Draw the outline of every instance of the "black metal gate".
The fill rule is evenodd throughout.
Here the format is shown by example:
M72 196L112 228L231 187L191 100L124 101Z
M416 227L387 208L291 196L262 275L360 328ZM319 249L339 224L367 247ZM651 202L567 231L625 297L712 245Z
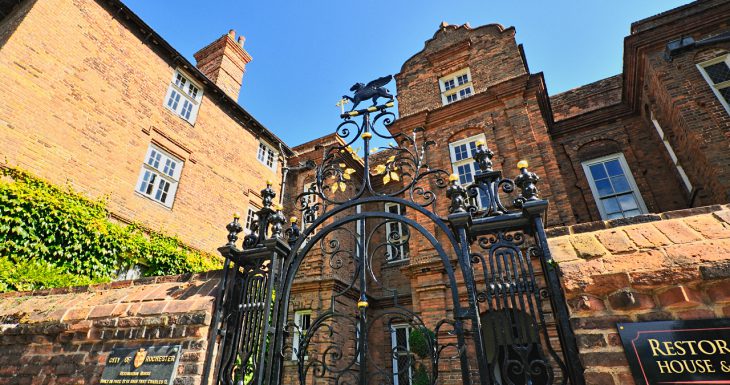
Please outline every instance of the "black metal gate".
M385 133L395 117L389 110L392 102L342 114L343 121L336 131L342 141L323 150L323 160L316 168L316 176L297 200L307 227L301 230L294 219L287 229L282 207L274 203L275 193L269 184L261 193L263 202L255 226L258 230L244 238L242 250L235 245L242 227L237 217L227 228L229 243L219 249L225 259L225 270L213 325L219 337L211 342L204 377L214 376L216 384L380 384L405 385L450 384L585 384L557 267L551 258L543 227L548 202L538 198L537 176L521 161L519 174L513 181L492 168L493 153L481 142L471 151L478 168L472 183L462 186L457 176L428 166L428 149L433 145L418 128L410 135ZM407 274L431 274L441 280L413 288ZM375 155L370 154L373 136L395 141ZM310 298L310 314L296 310L298 298ZM362 143L364 156L360 159L350 145ZM511 195L510 205L501 202Z

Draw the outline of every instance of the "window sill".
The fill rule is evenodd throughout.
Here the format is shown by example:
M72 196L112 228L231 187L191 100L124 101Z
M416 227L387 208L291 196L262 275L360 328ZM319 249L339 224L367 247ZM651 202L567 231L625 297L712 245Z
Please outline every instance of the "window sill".
M136 190L134 190L135 195L136 195L152 202L153 202L163 208L169 210L167 211L172 211L172 205L168 206L163 203L156 200L144 194L143 194Z
M195 120L192 121L192 122L186 119L175 111L175 110L172 109L165 104L163 104L163 107L169 112L177 118L178 118L189 124L192 127L196 126L195 125Z
M385 265L382 267L387 268L393 268L408 265L410 260L408 257L404 259L393 261L386 261Z

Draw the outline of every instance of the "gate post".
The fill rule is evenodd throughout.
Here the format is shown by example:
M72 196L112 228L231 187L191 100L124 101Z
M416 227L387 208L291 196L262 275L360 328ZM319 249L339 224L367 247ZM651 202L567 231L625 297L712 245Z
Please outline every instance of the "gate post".
M483 338L481 321L477 299L476 286L471 259L469 227L472 223L472 214L465 209L467 192L458 182L458 178L453 175L450 178L451 184L446 193L451 200L450 213L448 219L457 237L460 247L460 251L457 257L462 273L467 293L468 306L464 314L455 314L456 319L471 319L471 327L477 355L477 363L481 385L492 385ZM463 381L465 384L471 382L468 370L468 361L466 357L466 351L461 352Z
M585 385L584 369L579 357L576 338L570 323L570 316L566 301L559 278L559 268L552 258L544 229L542 214L546 211L547 201L528 201L523 204L523 211L530 219L535 239L538 245L540 262L544 273L548 289L550 302L555 313L555 318L560 342L566 362L567 372L571 385Z
M281 361L281 353L272 347L282 337L275 334L279 320L278 306L280 299L275 298L277 288L281 286L285 261L291 250L290 245L282 239L284 217L281 205L274 205L273 200L276 194L273 190L271 182L267 182L267 187L261 191L263 206L256 214L258 218L254 224L257 231L246 236L243 242L243 250L236 248L237 234L243 230L236 215L233 222L227 226L229 242L218 250L225 259L223 279L212 325L213 334L208 351L209 357L204 370L203 383L207 384L215 342L220 336L217 352L217 371L215 385L249 385L278 384ZM287 232L298 232L295 225Z

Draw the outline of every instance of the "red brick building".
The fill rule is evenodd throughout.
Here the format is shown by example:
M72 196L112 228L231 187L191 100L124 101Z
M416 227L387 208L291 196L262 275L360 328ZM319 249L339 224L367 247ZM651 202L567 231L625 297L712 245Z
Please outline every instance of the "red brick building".
M0 152L5 166L22 168L57 185L67 185L93 198L107 197L113 216L123 222L139 222L152 229L179 237L191 246L211 252L224 241L219 231L247 199L257 206L261 182L270 179L278 186L281 180L280 156L291 156L291 150L236 102L246 65L252 58L243 47L244 38L231 31L196 53L197 68L120 2L92 1L32 1L2 2L0 26L0 67L7 92L0 113Z
M435 143L426 160L430 167L455 173L461 185L471 183L477 170L472 159L478 140L495 152L494 168L513 178L523 158L540 177L540 196L550 201L547 224L552 253L560 269L587 383L595 385L633 383L616 332L615 321L730 317L730 212L727 205L730 200L730 1L701 0L631 24L631 34L625 38L623 73L554 96L549 93L542 73L531 73L513 27L442 24L421 50L407 60L396 75L399 119L388 129L410 136L416 128ZM185 59L118 1L39 1L0 2L0 70L10 97L0 108L0 146L9 166L19 166L61 185L69 180L75 188L94 197L108 195L112 212L120 219L137 221L178 234L192 245L209 250L222 244L222 230L234 211L246 212L246 228L251 226L265 180L284 181L283 203L288 214L297 216L305 229L318 218L302 216L296 197L317 182L309 162L321 162L324 149L346 143L336 133L289 149L235 102L249 55L231 32L196 53L197 67ZM37 329L23 329L15 340L34 348L2 348L25 359L0 375L15 380L37 368L48 378L69 377L81 383L97 380L101 370L81 367L104 360L93 353L74 353L81 347L107 352L136 328L119 320L155 316L174 307L184 290L148 293L142 288L99 305L72 303L71 293L62 292L69 306L32 322L56 322L81 330L78 335L51 336L34 343ZM432 242L393 224L370 219L347 224L350 235L379 230L382 239L395 232L408 242L392 242L378 251L372 266L380 284L369 303L375 319L401 308L418 315L429 328L454 312L445 267ZM342 293L336 305L355 312L358 296L348 288L354 265L326 248L313 248L299 270L292 289L289 321L303 329L332 305L333 293ZM394 375L386 380L402 385L412 385L412 378L397 376L398 362L388 352L408 331L408 325L383 322L370 336L374 361ZM184 368L191 384L201 380L201 336L209 331L212 295L205 288L201 300L185 309L207 315L194 327L197 344ZM371 155L369 171L356 153L344 151L340 168L353 169L353 180L368 173L378 189L397 189L402 181L386 182L377 170L394 152L388 149ZM379 211L404 216L428 228L429 219L395 204L372 203L353 208L344 214ZM78 361L73 371L59 363L39 363L55 343ZM336 336L344 353L354 355L356 329L347 329ZM459 383L456 360L444 360L444 383ZM293 352L283 352L293 358L284 364L287 384L297 379ZM10 317L17 312L11 302L0 302L0 316ZM436 200L433 211L448 215L448 199ZM556 339L551 309L545 308L551 341ZM441 243L449 243L440 229L429 228ZM355 243L342 240L337 246L351 249ZM290 347L296 348L301 335L294 333ZM310 196L303 204L323 203ZM39 43L39 30L50 36ZM466 301L467 292L460 290L460 301ZM66 23L69 13L78 23Z
M431 168L452 171L465 186L473 181L477 168L472 157L479 140L495 152L495 169L503 170L508 178L517 175L517 162L524 158L541 178L540 195L550 201L547 223L555 258L561 264L586 378L589 384L632 384L614 322L726 317L729 285L724 243L730 227L721 205L727 204L730 191L723 176L730 170L730 112L729 101L730 67L727 17L730 13L730 1L698 1L631 24L631 34L625 38L624 72L557 95L549 95L542 73L531 73L523 50L515 40L515 29L495 24L477 27L442 24L424 48L406 61L396 76L399 116L389 133L409 136L417 128L423 128L422 134L435 142L426 161ZM372 266L378 276L401 302L396 305L385 296L373 299L378 304L374 314L388 314L403 305L417 314L431 327L453 310L444 269L432 244L411 232L409 240L401 252L381 251L383 262ZM296 322L310 323L329 303L330 292L321 289L316 297L302 289L290 309ZM290 194L305 191L315 178L313 170L304 170L288 181ZM333 135L294 148L294 152L315 161L322 159L318 152L309 157L318 144L325 148L333 143ZM387 150L370 155L370 173L375 187L383 187L377 166L396 153ZM398 327L383 325L371 339L375 341L396 344ZM332 287L347 285L327 273L309 278ZM362 211L402 212L387 205L380 207L362 207ZM448 214L448 200L435 201L436 213ZM415 221L427 226L429 219L413 214ZM365 234L380 222L365 222ZM467 292L461 291L461 302L467 302ZM386 359L381 364L398 372ZM555 322L547 321L553 337ZM722 244L707 241L717 235ZM709 235L707 225L719 231ZM444 236L438 236L443 245L449 242ZM697 259L704 249L707 259Z

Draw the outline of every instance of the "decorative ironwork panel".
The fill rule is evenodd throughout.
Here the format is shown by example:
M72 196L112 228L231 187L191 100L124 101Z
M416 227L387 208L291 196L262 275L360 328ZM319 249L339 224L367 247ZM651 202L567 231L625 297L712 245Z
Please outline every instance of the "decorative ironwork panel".
M458 176L428 166L427 155L434 142L426 138L424 129L418 128L408 135L388 131L396 116L387 109L393 107L393 97L384 87L393 77L388 76L352 86L353 96L342 98L342 121L335 133L342 141L323 149L322 163L313 165L314 179L296 199L295 209L303 214L305 228L299 228L295 217L284 230L285 217L269 182L263 193L255 232L246 236L241 250L235 245L241 228L237 218L228 226L229 244L219 249L226 259L223 285L213 325L220 335L216 371L218 384L248 384L426 385L459 380L464 384L535 385L561 384L584 385L582 370L556 268L552 261L542 225L548 203L538 197L538 177L524 161L518 164L519 174L513 179L503 178L501 171L493 170L493 153L483 142L477 142L472 156L479 168L472 184L460 185ZM440 315L425 317L413 301L409 280L400 270L425 251L443 280L444 308ZM304 311L294 306L301 292L316 293L317 306ZM552 347L548 328L555 327L561 346ZM355 111L358 103L371 98L373 106ZM391 140L390 145L375 148L372 139ZM545 321L549 312L555 320L554 326ZM352 101L352 111L344 112L344 104ZM378 98L390 100L378 106Z

